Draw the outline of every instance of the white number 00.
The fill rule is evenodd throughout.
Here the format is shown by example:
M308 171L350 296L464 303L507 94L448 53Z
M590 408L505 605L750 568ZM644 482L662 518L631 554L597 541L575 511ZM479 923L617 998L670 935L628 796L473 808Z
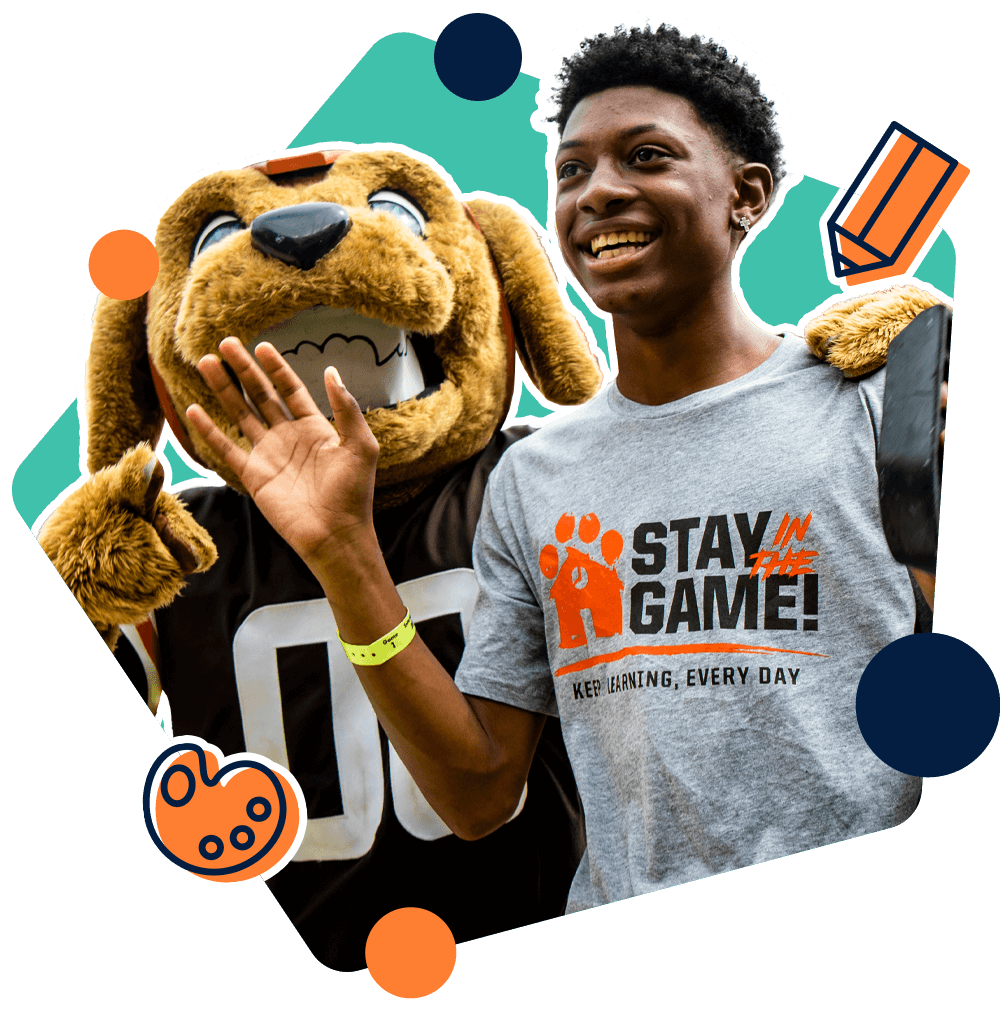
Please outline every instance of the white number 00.
M262 754L287 768L288 758L282 716L276 648L319 643L327 644L334 737L343 809L343 815L309 819L304 839L294 861L339 860L359 858L371 848L383 812L383 771L377 719L337 638L335 619L325 598L263 607L248 615L234 637L235 672L247 751ZM414 622L459 612L464 637L468 639L468 627L478 588L472 569L458 568L402 583L396 587ZM390 744L390 781L397 819L410 834L424 840L436 840L451 832L434 812ZM526 797L526 786L513 817L520 812Z

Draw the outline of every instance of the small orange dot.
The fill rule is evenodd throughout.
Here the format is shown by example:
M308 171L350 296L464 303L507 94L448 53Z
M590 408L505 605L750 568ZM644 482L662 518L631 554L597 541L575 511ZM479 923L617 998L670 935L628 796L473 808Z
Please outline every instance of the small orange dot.
M157 278L159 263L154 245L142 234L129 230L117 230L106 234L98 240L90 253L89 268L91 279L99 291L109 297L118 300L127 300L146 294Z
M395 910L382 917L371 930L366 945L366 961L372 978L386 991L399 997L414 998L425 996L439 989L449 978L454 968L457 954L455 940L448 926L435 914L422 908L408 907Z

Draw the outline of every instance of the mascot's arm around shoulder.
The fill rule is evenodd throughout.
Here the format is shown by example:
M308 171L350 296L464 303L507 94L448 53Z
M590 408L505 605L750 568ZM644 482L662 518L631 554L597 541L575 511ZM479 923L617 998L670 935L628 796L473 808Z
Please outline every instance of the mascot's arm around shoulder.
M932 295L908 284L834 303L806 324L804 335L814 355L841 369L847 378L860 377L887 364L889 345L906 329L910 340L894 345L895 363L887 372L883 421L890 426L891 440L881 443L878 467L880 500L884 529L894 556L909 569L917 606L916 632L932 631L938 520L950 338L951 309L945 305L935 314L929 310L943 304Z

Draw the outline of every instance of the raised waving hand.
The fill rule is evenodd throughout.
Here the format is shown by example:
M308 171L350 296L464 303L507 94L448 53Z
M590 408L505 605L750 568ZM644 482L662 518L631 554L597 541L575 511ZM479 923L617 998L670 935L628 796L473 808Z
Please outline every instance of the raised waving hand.
M347 391L334 367L327 368L324 379L334 423L318 408L303 383L271 344L264 342L255 348L256 362L238 339L228 338L219 345L220 356L233 371L240 385L236 385L220 359L212 354L202 358L197 367L226 412L253 445L248 453L225 435L197 403L186 410L192 425L239 476L246 490L274 528L305 561L328 558L371 525L371 511L378 446L355 400Z

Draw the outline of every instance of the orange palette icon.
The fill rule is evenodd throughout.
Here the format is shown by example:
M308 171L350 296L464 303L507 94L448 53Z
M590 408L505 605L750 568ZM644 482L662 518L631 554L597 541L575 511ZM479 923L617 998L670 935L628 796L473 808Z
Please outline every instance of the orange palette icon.
M288 771L258 755L242 754L223 759L217 748L187 736L159 755L147 774L143 794L143 807L148 832L159 850L172 862L190 872L213 881L240 881L262 875L270 877L284 866L300 845L307 821L302 791Z

